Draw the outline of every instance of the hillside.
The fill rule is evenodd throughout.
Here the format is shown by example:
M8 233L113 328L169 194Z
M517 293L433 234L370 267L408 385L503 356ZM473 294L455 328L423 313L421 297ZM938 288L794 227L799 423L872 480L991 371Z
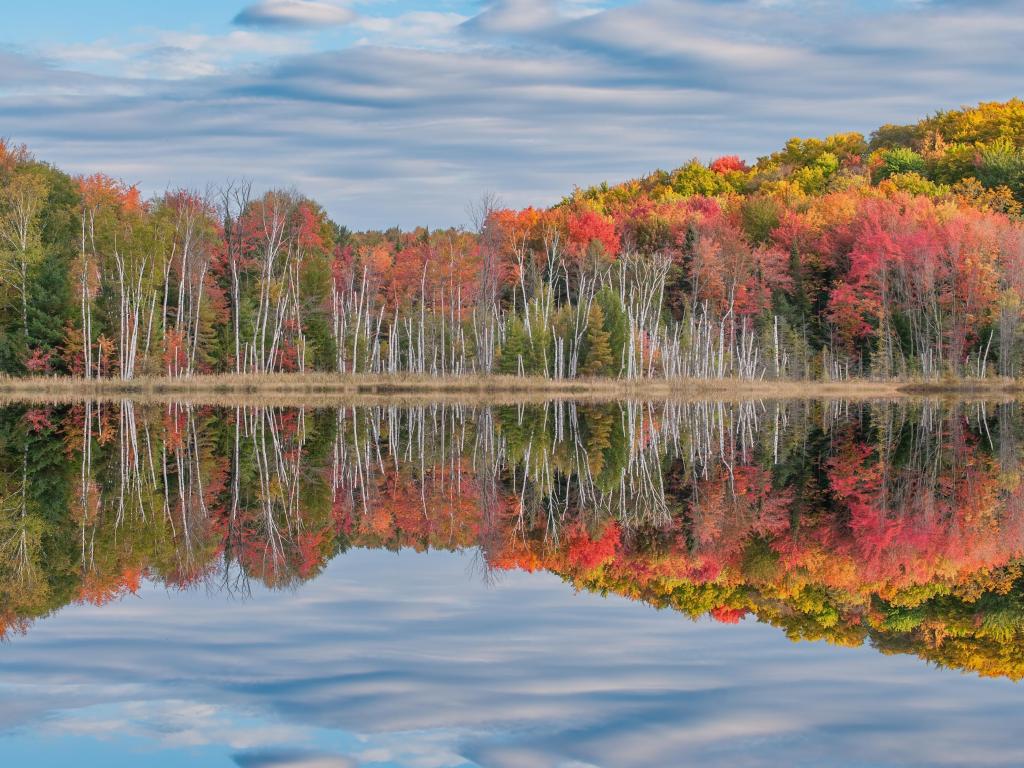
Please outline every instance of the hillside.
M10 374L71 374L91 379L324 371L351 374L438 376L486 375L698 379L813 379L1018 376L1024 359L1024 223L1024 103L1018 99L936 114L910 126L883 126L868 138L851 132L818 139L792 139L779 151L749 163L731 154L618 184L578 190L551 209L508 210L489 202L477 207L478 229L351 232L303 194L283 188L259 194L247 184L226 185L207 195L181 188L144 200L138 189L101 173L73 178L8 141L0 145L0 371Z

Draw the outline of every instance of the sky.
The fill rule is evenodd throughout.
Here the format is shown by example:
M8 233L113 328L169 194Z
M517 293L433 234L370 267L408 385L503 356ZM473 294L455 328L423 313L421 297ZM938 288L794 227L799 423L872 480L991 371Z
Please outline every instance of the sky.
M577 186L618 181L699 159L734 153L752 160L779 147L787 138L856 130L866 133L885 122L910 122L940 109L1024 95L1024 0L493 0L258 0L177 0L173 3L120 0L49 0L5 4L0 32L0 136L28 144L37 156L74 173L108 172L153 194L181 186L199 189L231 179L250 178L258 188L293 187L321 202L336 221L353 228L467 225L467 206L486 191L510 206L550 205Z

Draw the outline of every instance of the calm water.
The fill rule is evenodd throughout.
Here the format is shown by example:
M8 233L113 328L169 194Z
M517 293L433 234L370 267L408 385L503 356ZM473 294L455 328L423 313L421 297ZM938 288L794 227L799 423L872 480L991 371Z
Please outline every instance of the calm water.
M1024 698L1024 495L1018 446L1024 446L1024 409L1016 404L760 403L523 406L517 408L227 409L119 404L0 408L0 728L2 765L297 767L386 766L852 766L1024 764Z

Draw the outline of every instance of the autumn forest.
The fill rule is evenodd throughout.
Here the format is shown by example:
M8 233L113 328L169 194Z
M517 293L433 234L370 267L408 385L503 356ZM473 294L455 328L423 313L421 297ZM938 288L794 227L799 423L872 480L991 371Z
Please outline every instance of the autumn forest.
M790 139L781 150L751 162L728 155L613 185L576 189L551 208L506 209L491 195L470 206L470 228L353 232L297 190L262 191L239 179L205 190L172 190L146 200L132 184L100 173L72 178L12 141L0 142L0 370L9 375L70 375L92 379L320 371L350 374L486 375L694 379L819 379L1019 376L1024 362L1024 102L1014 100L935 114L912 125L884 125L869 136L846 132L821 139Z

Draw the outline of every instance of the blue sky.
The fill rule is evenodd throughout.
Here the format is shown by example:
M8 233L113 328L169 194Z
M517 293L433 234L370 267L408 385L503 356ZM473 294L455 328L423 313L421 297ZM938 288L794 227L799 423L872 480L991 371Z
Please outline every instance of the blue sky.
M432 3L407 0L178 0L173 3L108 0L53 0L6 7L0 35L0 135L28 143L37 155L74 172L108 171L155 193L171 186L203 187L229 178L248 177L259 187L294 186L321 201L339 222L355 227L463 224L467 202L488 190L510 205L549 204L576 185L627 178L658 168L735 152L751 159L770 151L791 135L821 135L842 130L869 131L884 121L909 121L943 108L1023 94L1024 0L874 0L835 2L820 0L444 0Z

